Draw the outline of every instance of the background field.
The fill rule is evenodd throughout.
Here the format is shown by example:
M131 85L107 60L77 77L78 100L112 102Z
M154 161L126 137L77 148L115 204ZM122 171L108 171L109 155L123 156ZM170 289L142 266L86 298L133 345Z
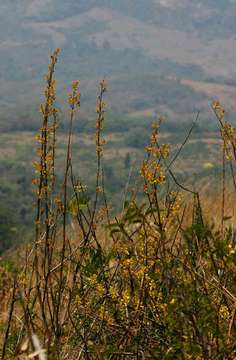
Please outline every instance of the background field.
M20 223L23 230L31 224L33 197L31 183L33 173L32 164L34 157L34 136L40 124L39 105L42 100L42 90L50 52L58 46L62 49L56 73L58 93L57 104L60 109L60 149L58 162L62 161L63 142L68 126L68 110L65 102L71 79L80 79L82 96L80 115L74 126L75 134L75 152L80 176L85 178L90 188L94 179L88 174L93 172L95 154L92 144L96 116L95 105L99 80L105 77L109 84L106 99L108 104L105 130L108 141L105 156L105 170L108 181L109 194L115 205L118 194L125 191L128 179L132 180L139 171L143 148L147 145L151 122L160 114L167 117L162 134L175 150L179 147L199 110L200 116L191 140L183 151L176 170L181 178L194 182L196 177L206 178L205 183L210 182L209 175L217 173L219 161L218 150L219 145L216 136L217 124L210 108L211 101L219 98L227 110L227 116L231 121L235 116L236 75L235 66L235 30L236 4L232 1L200 1L196 3L182 0L155 0L121 1L96 0L76 1L47 0L29 1L16 0L0 3L0 151L1 184L0 191L1 208L14 214L11 228ZM211 163L212 167L207 169L207 163Z

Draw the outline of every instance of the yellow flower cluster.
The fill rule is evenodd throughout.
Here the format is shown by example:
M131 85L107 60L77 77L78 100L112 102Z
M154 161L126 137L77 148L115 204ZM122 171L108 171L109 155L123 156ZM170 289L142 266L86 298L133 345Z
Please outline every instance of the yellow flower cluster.
M150 138L150 142L146 149L148 157L143 163L141 169L141 176L145 179L144 192L148 194L148 185L161 185L165 183L166 179L166 175L162 164L162 160L168 157L170 153L170 146L167 144L159 144L159 129L162 119L159 119L158 123L154 123L152 126L153 130Z
M99 296L103 296L105 292L105 288L103 284L98 281L97 276L98 275L94 274L92 276L88 278L88 281L87 279L89 285L96 291Z
M40 109L39 110L42 115L43 119L43 125L38 133L35 138L39 144L37 151L38 161L35 161L33 165L35 169L35 173L38 174L38 179L33 179L32 183L38 187L36 191L38 199L43 199L45 195L47 197L49 192L51 191L54 185L54 170L55 148L55 133L58 126L57 115L58 115L58 111L55 106L56 94L56 82L53 77L54 76L55 66L58 60L59 50L58 48L51 56L51 61L48 67L48 72L45 77L46 83L46 87L44 91L44 95L45 99L44 103L40 105Z
M74 80L72 83L72 91L68 93L68 103L73 111L76 107L80 107L80 104L81 94L79 90L79 84L80 84L78 80Z
M231 161L234 159L235 159L234 151L232 151L232 147L234 148L236 145L236 137L235 130L230 124L225 121L224 124L224 125L221 130L221 134L222 138L224 141L225 152L226 158L227 160Z
M111 298L115 301L117 301L118 298L119 300L119 294L117 289L115 288L117 287L112 286L109 290Z
M235 250L235 246L234 248L232 244L228 244L227 247L228 254L231 255L235 254L236 248Z
M74 187L74 191L77 193L83 193L87 191L88 190L88 186L83 184L82 184L80 180L78 180Z
M97 276L98 275L94 274L92 276L88 278L88 281L89 285L94 286L97 284Z
M129 290L126 289L122 294L121 297L121 304L125 307L127 307L130 301L130 295Z
M45 104L41 104L40 108L40 112L45 116L49 116L54 114L56 110L54 107L55 98L56 94L56 82L53 78L56 63L57 63L60 50L61 49L56 49L51 56L51 62L48 67L48 72L45 78L47 85L46 89L44 91L44 95L46 100Z
M223 305L221 305L219 310L219 314L220 316L223 320L227 320L229 317L230 316L227 306Z
M157 161L150 159L143 161L143 164L141 170L141 174L144 179L151 185L160 185L164 183L165 183L166 177L161 165Z
M225 115L225 111L224 109L221 105L219 101L213 101L212 104L212 108L219 120L223 120Z
M212 108L216 115L220 123L221 127L221 136L223 140L224 144L225 154L227 160L232 161L233 159L236 160L236 133L234 127L225 120L225 111L219 101L214 101L212 104Z
M167 203L166 205L168 212L174 215L178 213L181 207L181 202L182 198L179 192L173 191L171 191L168 195L167 199Z
M98 96L97 99L96 114L97 112L96 131L96 151L98 156L100 156L102 152L102 146L106 144L106 142L101 136L101 132L103 128L103 124L105 119L106 105L105 101L103 99L104 95L107 90L107 84L105 80L102 80L100 84L100 91Z

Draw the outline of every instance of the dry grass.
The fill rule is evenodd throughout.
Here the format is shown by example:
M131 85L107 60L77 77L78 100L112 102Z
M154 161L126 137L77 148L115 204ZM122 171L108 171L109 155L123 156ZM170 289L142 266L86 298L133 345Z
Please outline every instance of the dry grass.
M74 165L72 155L72 140L73 124L80 107L79 81L73 82L68 98L69 114L69 128L63 180L57 188L56 167L58 112L55 106L56 92L54 73L59 52L55 51L52 56L46 80L45 100L41 107L42 123L37 138L38 142L35 185L36 200L35 239L25 251L23 264L18 265L17 271L7 272L7 276L14 278L14 286L8 279L2 286L9 291L7 318L3 327L2 359L83 359L87 360L144 359L234 359L236 344L236 273L235 269L236 241L234 202L236 185L233 171L228 181L226 177L226 158L233 169L236 158L236 133L225 119L224 110L218 102L213 104L213 109L221 127L222 155L222 170L219 195L213 197L209 191L203 202L195 188L181 183L176 179L174 170L180 151L172 158L170 146L161 141L160 135L161 117L153 126L145 159L141 165L142 185L127 197L121 213L111 218L105 190L103 172L103 157L105 141L102 132L106 115L105 95L108 87L104 81L100 83L96 106L95 145L96 158L95 191L92 199L87 199L86 184L74 175ZM190 131L180 150L186 145Z

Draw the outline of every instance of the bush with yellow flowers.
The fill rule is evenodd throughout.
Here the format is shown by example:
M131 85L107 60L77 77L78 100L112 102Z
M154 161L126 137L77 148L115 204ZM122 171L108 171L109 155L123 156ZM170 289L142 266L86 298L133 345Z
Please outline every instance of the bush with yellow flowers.
M79 81L74 81L68 97L69 113L70 118L63 184L57 184L55 156L57 151L56 142L56 130L59 125L59 113L55 107L56 95L56 85L54 73L59 51L52 55L46 80L45 103L41 106L42 126L37 137L39 143L38 158L35 164L36 176L34 180L36 192L35 238L31 250L27 250L24 264L15 277L14 288L9 298L9 309L2 342L2 359L25 359L37 357L41 359L110 359L207 359L211 360L236 358L236 233L233 220L228 226L225 208L225 171L223 171L221 213L220 223L212 225L204 213L199 194L177 180L172 166L179 156L172 155L170 145L160 142L161 117L153 126L145 157L140 167L142 183L137 196L133 193L120 214L111 217L106 196L103 166L103 147L105 143L102 132L106 117L106 105L104 99L107 89L106 81L101 82L97 99L95 131L95 147L97 162L93 199L87 197L86 181L75 176L72 152L72 140L73 126L80 107ZM220 122L224 168L227 160L234 170L236 138L234 129L225 119L225 111L218 101L211 106Z

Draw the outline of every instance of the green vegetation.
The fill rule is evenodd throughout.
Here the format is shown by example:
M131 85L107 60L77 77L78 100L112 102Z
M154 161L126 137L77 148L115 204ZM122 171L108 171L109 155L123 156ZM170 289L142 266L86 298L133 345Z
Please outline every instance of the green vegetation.
M96 109L95 137L73 132L81 106L80 82L73 81L68 95L69 121L67 137L58 130L60 113L57 108L54 73L59 53L58 49L52 55L46 79L45 98L40 108L42 120L41 126L36 136L37 146L35 154L33 187L35 194L34 230L34 241L7 256L9 260L0 262L1 281L0 302L3 311L0 318L1 359L31 358L66 359L106 360L131 359L235 359L236 283L236 246L234 210L234 202L236 186L234 171L236 156L236 132L226 119L224 109L218 101L212 102L212 108L218 121L221 132L218 139L214 133L209 140L207 133L198 140L202 149L196 157L197 136L190 137L194 129L194 123L181 143L176 133L173 144L177 148L172 152L168 141L171 133L165 132L161 138L162 117L152 124L149 136L141 136L142 126L128 130L128 134L113 132L111 145L105 144L109 138L104 129L107 120L105 99L108 87L104 80L100 83ZM24 194L23 189L27 192L28 178L21 174L23 170L30 173L29 159L32 153L32 135L25 132L25 141L13 155L8 148L1 162L7 170L21 173L18 181L12 183L9 192ZM213 186L214 197L212 202L206 197L202 200L197 187L203 187L200 175L212 172L216 183L218 170L221 184ZM2 217L3 231L9 228L6 241L11 242L15 229L15 222L4 212ZM191 186L191 178L186 176L198 167L198 181ZM132 184L132 189L127 188L124 197L121 191L125 176ZM12 138L13 150L17 141L17 135L4 134L7 145ZM135 186L131 174L134 152L137 160L134 172ZM112 213L111 206L114 200L119 204L115 206L116 214ZM8 191L6 178L3 194ZM107 192L106 187L110 180L112 185ZM209 214L210 209L214 215L214 220ZM15 200L21 202L23 195ZM26 159L23 165L22 156Z
M15 226L19 229L10 242L1 237L1 252L12 246L26 241L32 237L35 196L34 190L31 182L34 176L34 171L32 166L36 156L35 149L35 132L20 131L0 134L0 161L1 179L0 194L1 208L5 211L13 214ZM104 135L107 142L103 162L107 197L113 208L113 214L122 208L120 195L124 198L127 186L129 190L134 186L139 173L140 165L144 157L143 150L148 143L150 134L151 120L140 120L137 127L137 120L112 118L108 111L108 118L104 130ZM178 165L174 167L179 179L186 182L192 181L193 172L198 179L198 183L205 178L211 183L211 177L220 176L220 158L219 154L220 144L216 133L211 133L204 130L204 125L201 120L199 129L196 124L190 140L180 154ZM74 124L75 133L73 137L73 156L75 163L75 170L78 176L87 183L89 198L93 194L95 177L96 167L96 160L94 140L94 125L91 121L86 124L82 122L79 115ZM166 142L172 145L174 154L178 149L186 135L189 124L175 125L166 120L162 127L161 137ZM66 151L66 144L67 140L66 129L60 130L59 126L57 142L57 152L58 179L62 179L64 168L64 158ZM210 169L204 168L206 162L211 162L214 166ZM4 237L9 237L8 231L9 227L5 227ZM202 141L198 138L205 136Z

